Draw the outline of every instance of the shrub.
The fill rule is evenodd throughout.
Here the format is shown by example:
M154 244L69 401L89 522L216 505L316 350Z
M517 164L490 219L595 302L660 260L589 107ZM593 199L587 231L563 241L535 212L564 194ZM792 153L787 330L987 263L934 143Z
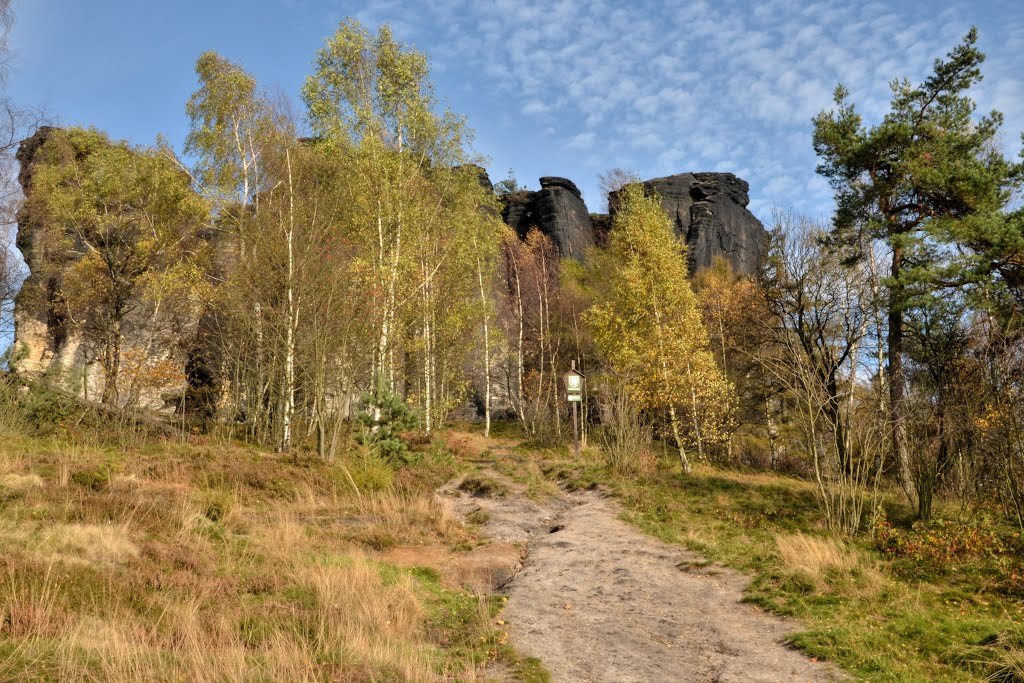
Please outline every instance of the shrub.
M466 476L459 485L459 489L477 497L500 497L504 495L508 492L508 487L501 482L485 475L477 473L473 473Z
M990 518L984 517L975 522L968 523L937 519L928 522L916 521L909 531L895 528L886 519L884 512L877 513L873 531L875 547L890 557L908 559L917 563L951 564L962 563L977 559L992 558L1006 554L1010 549Z
M111 474L109 470L105 468L91 468L73 472L70 476L71 481L82 488L97 492L105 489L109 486L111 479Z
M409 452L408 444L402 435L419 427L419 415L413 410L381 380L377 380L375 389L360 400L358 419L363 429L356 439L362 444L367 446L388 462L400 462L409 464L415 460L415 456Z

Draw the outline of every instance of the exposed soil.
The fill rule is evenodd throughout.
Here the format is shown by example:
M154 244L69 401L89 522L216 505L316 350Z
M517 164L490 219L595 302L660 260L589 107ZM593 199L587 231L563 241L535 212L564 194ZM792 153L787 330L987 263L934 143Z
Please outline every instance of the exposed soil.
M500 576L493 574L490 582L510 598L500 618L508 624L512 643L521 654L539 658L557 681L632 682L685 681L826 681L842 679L841 673L786 646L784 640L797 626L740 601L747 578L721 567L708 566L700 556L653 539L618 519L621 510L616 503L597 491L569 493L537 502L524 497L522 488L497 472L486 470L481 474L504 484L505 492L494 496L474 496L460 489L461 479L449 483L438 492L453 502L462 513L486 519L485 531L498 545L519 547L523 564L509 567L506 553Z

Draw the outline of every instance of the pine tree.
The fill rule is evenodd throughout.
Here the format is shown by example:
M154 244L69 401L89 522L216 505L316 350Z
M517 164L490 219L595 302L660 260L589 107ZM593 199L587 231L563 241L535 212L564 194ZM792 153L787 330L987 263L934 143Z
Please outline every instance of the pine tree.
M970 277L970 263L950 260L950 246L986 241L984 234L1005 225L1000 215L1021 176L1021 168L1004 158L996 142L1003 115L996 111L975 119L976 104L966 93L983 78L979 67L985 56L976 48L977 30L972 28L945 60L936 60L932 74L918 87L905 80L893 80L891 110L877 126L866 127L843 86L835 88L836 110L821 112L814 120L814 148L821 160L817 171L829 179L835 192L836 208L831 239L837 248L860 252L873 240L881 241L890 252L887 345L889 404L892 440L901 482L911 500L915 497L906 439L905 395L907 379L903 365L905 311L923 303L935 287L958 286Z

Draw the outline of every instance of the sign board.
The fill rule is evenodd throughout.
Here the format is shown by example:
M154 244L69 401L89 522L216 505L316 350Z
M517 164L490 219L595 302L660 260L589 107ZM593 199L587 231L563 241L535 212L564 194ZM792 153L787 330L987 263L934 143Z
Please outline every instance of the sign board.
M579 458L580 450L580 443L578 425L578 414L580 410L577 405L582 403L583 387L585 377L580 373L576 371L576 364L574 359L571 364L571 368L569 372L565 374L563 378L565 383L567 394L567 400L572 406L574 450L577 458Z
M578 394L582 393L584 376L573 370L564 375L564 378L566 389L569 394Z

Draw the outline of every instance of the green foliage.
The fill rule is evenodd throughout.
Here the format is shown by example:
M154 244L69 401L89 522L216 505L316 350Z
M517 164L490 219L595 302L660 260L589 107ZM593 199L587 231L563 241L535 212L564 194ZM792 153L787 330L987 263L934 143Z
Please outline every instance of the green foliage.
M71 429L75 424L80 424L92 410L61 391L50 387L46 380L29 384L26 391L21 395L16 407L25 426L35 432L56 434Z
M28 356L29 350L27 344L23 343L17 346L13 343L0 354L0 372L9 372L17 369L19 363Z
M51 256L39 272L40 291L28 292L37 309L48 310L65 332L77 330L104 371L103 401L109 405L120 405L122 363L129 354L124 339L144 333L173 332L206 298L205 260L208 254L200 233L209 222L209 207L191 188L190 181L167 148L135 148L93 130L75 128L53 131L37 153L33 174L33 189L27 205L39 227L34 238ZM60 283L55 292L45 289L53 282Z
M906 271L893 274L900 284L930 284L944 269L932 259L931 244L951 244L978 228L994 226L989 222L1002 208L1021 179L1021 167L1004 158L995 142L1003 117L997 111L975 119L976 105L966 92L982 79L980 68L985 56L976 49L977 31L972 29L944 60L936 60L933 73L920 85L914 87L906 80L893 80L890 112L874 127L865 127L843 86L836 87L836 110L820 113L814 120L814 148L821 160L818 171L832 183L837 201L836 237L847 243L864 234L903 249L908 260Z
M351 255L346 281L354 284L366 312L344 318L364 321L366 338L354 348L374 350L373 369L393 389L402 385L407 399L423 412L423 427L429 432L464 397L466 359L481 347L476 342L485 322L493 318L487 293L492 284L500 224L494 197L485 192L469 164L477 160L467 148L471 134L463 119L440 107L429 83L426 56L396 41L386 25L374 35L353 19L342 23L317 54L313 72L303 87L303 99L318 148L329 158L340 160L345 178L337 187L343 200L331 225L339 233L331 236ZM356 386L367 387L377 380L364 374L355 379ZM363 365L362 359L338 362L338 366Z
M408 443L403 437L403 433L414 430L420 425L420 417L400 396L389 388L384 382L379 380L373 391L363 396L359 405L358 421L364 428L357 438L360 443L367 446L386 461L408 463L415 460L415 455L409 451Z
M343 468L344 477L340 483L343 488L352 488L356 491L361 492L385 491L393 485L395 478L395 468L377 449L363 449L352 453L339 467Z
M95 492L102 491L109 487L111 475L109 469L103 468L92 468L74 471L70 475L70 481L83 488Z
M516 178L513 169L510 168L508 172L507 177L494 184L494 191L499 197L526 191L526 186L520 184Z
M357 20L350 19L342 23L317 54L314 75L307 78L302 90L302 97L308 108L308 119L315 135L334 142L344 144L370 138L388 141L400 149L407 147L422 152L433 148L440 140L439 133L444 124L454 122L435 118L431 110L436 102L428 79L428 69L426 56L395 41L389 26L383 24L374 38Z
M278 136L282 123L273 111L265 94L258 90L255 79L242 68L213 51L206 51L198 58L195 69L200 86L185 105L190 122L190 130L185 142L185 153L198 157L195 175L210 195L236 198L243 207L262 186L265 159Z
M1004 158L997 138L1004 117L996 111L977 118L976 105L968 91L982 80L983 55L976 47L978 32L973 27L946 57L935 61L932 73L918 86L905 79L892 81L890 111L875 126L866 126L842 84L835 91L835 108L815 116L813 144L820 161L817 171L830 180L837 207L828 243L851 261L865 257L876 240L885 246L890 256L886 285L889 420L900 483L924 519L930 515L933 475L922 481L908 448L906 398L908 379L903 367L905 318L914 308L927 312L951 296L951 290L984 284L1024 243L1024 234L1014 235L1020 227L1004 215L1009 201L1024 181L1024 166Z

